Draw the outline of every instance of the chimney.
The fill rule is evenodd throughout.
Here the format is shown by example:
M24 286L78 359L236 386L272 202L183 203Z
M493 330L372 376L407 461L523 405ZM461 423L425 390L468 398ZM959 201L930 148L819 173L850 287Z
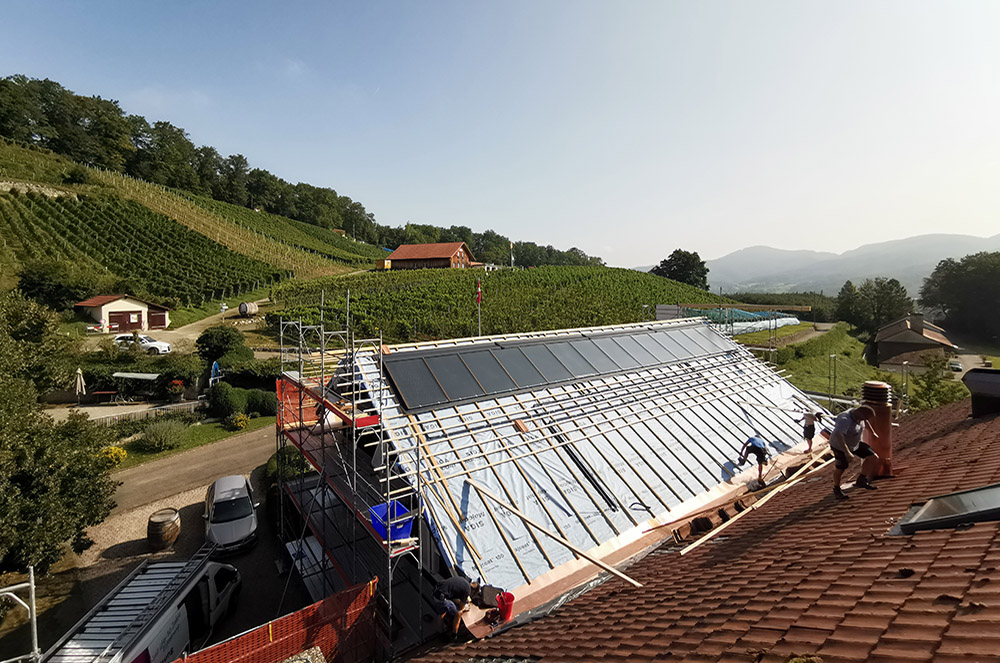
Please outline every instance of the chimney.
M963 381L972 394L972 417L981 417L1000 412L1000 369L974 368L966 372Z
M909 316L910 320L910 328L915 332L923 336L924 326L924 317L923 313L914 313Z
M875 417L869 421L863 433L863 440L875 451L879 458L879 463L876 467L876 477L892 477L892 423L891 388L889 384L879 381L868 381L862 385L862 403L871 407L875 413Z

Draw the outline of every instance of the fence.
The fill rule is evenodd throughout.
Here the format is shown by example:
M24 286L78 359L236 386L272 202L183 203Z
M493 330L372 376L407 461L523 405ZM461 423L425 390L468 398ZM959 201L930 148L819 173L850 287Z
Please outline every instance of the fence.
M204 400L200 400L160 406L148 409L98 417L92 417L92 421L102 424L111 425L123 421L138 421L157 417L167 413L184 412L194 412L196 409L204 404Z
M277 663L317 646L327 662L344 663L367 663L373 660L375 652L374 613L373 599L377 578L368 583L356 586L328 597L299 611L265 624L255 629L181 659L174 663Z

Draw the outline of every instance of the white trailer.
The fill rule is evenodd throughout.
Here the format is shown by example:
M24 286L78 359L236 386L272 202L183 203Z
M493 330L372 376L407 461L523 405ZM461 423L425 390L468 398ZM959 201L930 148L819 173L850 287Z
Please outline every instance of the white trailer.
M41 657L45 663L170 663L191 650L192 643L207 635L212 627L235 606L241 584L239 571L232 566L209 561L213 546L205 546L191 559L185 562L144 562L123 581Z

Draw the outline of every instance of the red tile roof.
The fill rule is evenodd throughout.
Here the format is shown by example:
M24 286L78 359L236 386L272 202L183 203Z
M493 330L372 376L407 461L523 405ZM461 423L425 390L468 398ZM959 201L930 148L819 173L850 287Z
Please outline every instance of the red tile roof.
M487 639L426 654L420 661L488 661L495 657L528 657L534 661L749 661L784 663L793 655L819 655L823 662L1000 661L1000 523L988 522L965 528L926 531L909 536L887 536L887 532L913 502L935 495L1000 481L1000 416L969 420L969 400L902 419L895 435L893 464L897 477L877 482L878 491L851 490L845 503L832 499L830 467L780 494L683 558L674 544L665 545L629 567L628 573L646 586L641 591L613 578L543 618ZM858 470L856 461L845 476Z
M450 242L451 243L415 244L401 245L394 252L387 257L391 260L405 260L436 259L451 258L459 249L464 247L471 260L471 253L466 246L464 242Z
M97 307L105 305L105 304L119 300L128 296L124 294L119 294L117 295L104 295L96 296L86 300L76 303L75 306L86 307Z

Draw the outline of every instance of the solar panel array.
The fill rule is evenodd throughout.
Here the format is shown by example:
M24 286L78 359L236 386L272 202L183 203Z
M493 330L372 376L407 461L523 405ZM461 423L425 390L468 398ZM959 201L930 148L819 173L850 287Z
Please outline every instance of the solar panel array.
M534 389L548 385L674 363L734 350L703 324L695 324L661 330L639 330L621 333L548 338L544 340L501 342L490 345L457 346L446 349L401 353L384 357L383 365L406 409L411 411L501 394Z

